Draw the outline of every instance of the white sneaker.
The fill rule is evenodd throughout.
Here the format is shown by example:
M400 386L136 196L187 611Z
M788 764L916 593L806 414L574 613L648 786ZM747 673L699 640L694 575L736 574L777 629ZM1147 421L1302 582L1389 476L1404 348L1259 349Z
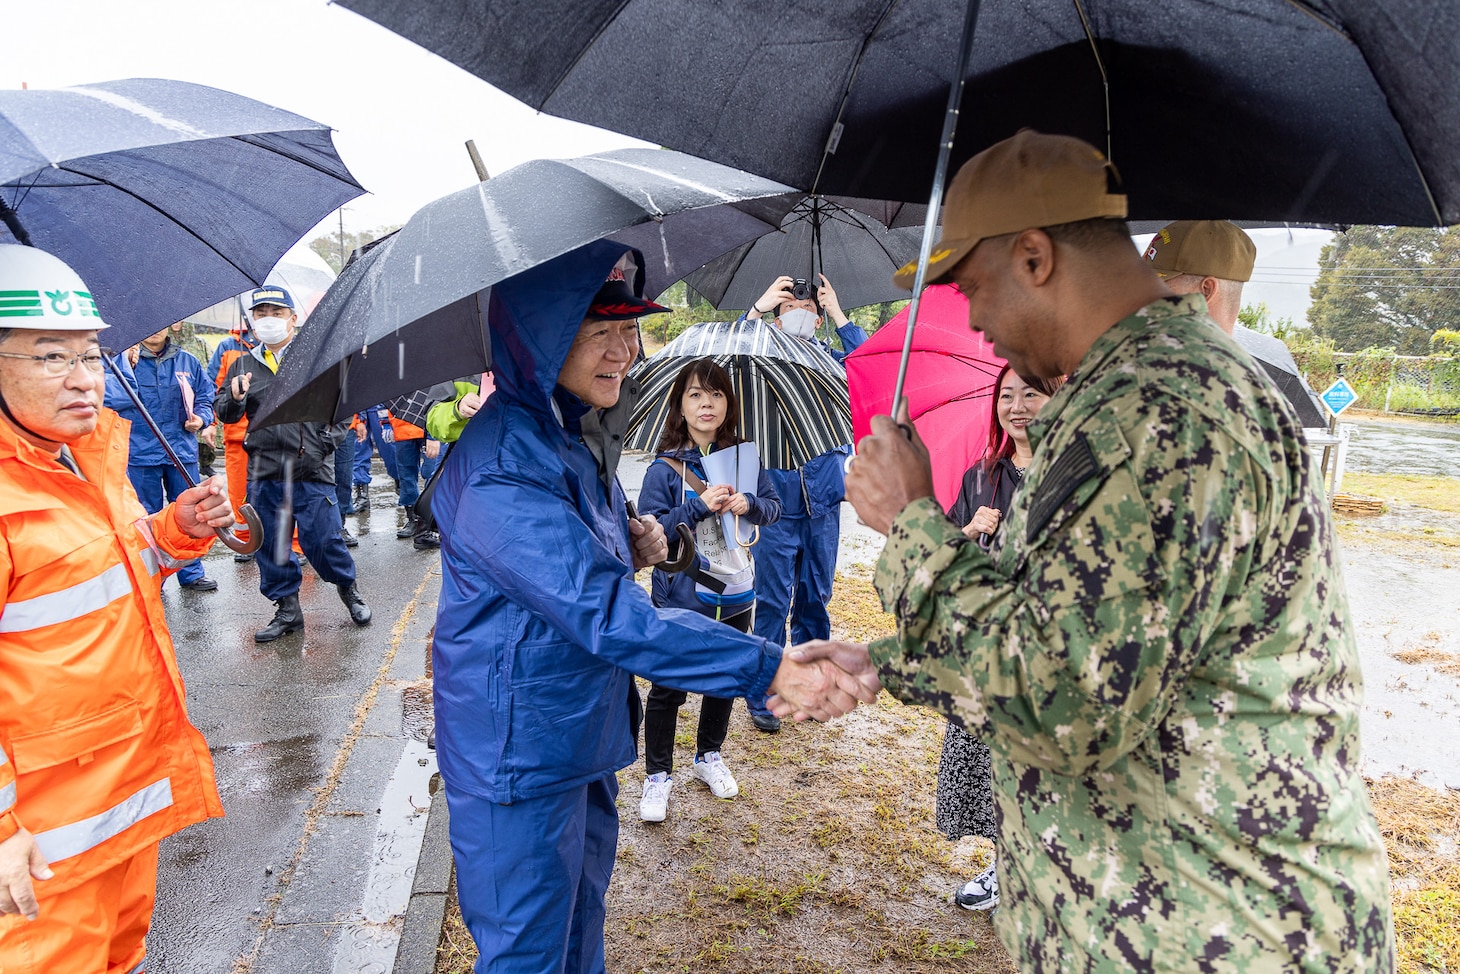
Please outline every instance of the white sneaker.
M718 752L706 752L701 759L697 758L694 763L694 776L706 783L717 798L731 799L737 796L739 792L738 784Z
M643 787L639 809L640 819L647 822L662 822L666 818L669 795L673 785L673 780L667 772L658 772L646 778Z
M964 909L984 911L996 908L999 903L999 888L995 863L991 862L987 868L972 880L962 886L955 894L955 902Z

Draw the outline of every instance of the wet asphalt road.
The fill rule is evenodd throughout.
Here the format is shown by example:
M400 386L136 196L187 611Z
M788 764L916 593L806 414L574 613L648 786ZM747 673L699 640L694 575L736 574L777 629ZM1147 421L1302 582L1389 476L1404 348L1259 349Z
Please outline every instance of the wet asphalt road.
M189 828L162 843L158 899L149 941L149 970L174 974L292 971L386 971L399 925L379 903L408 888L416 853L396 849L391 835L424 824L425 784L435 760L424 747L425 666L439 583L439 557L395 538L398 517L390 481L377 474L371 514L345 518L362 543L354 551L359 587L374 613L371 626L354 627L335 589L306 569L301 595L306 629L261 646L251 636L271 619L274 606L259 594L257 566L237 563L220 543L205 561L207 573L220 584L214 593L182 592L169 580L163 598L188 691L190 715L210 743L226 817Z

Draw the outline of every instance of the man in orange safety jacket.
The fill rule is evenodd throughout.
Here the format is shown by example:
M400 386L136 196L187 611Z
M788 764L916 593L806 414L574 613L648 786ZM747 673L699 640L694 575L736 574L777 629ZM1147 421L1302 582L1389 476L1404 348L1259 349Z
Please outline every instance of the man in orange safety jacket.
M156 515L148 515L127 479L129 423L102 406L104 380L96 330L106 328L85 285L68 266L48 253L15 245L0 245L0 679L0 970L8 974L124 974L142 970L155 891L159 840L190 824L222 814L207 743L187 719L182 684L160 597L162 578L209 549L216 528L234 523L227 495L217 478L185 491Z

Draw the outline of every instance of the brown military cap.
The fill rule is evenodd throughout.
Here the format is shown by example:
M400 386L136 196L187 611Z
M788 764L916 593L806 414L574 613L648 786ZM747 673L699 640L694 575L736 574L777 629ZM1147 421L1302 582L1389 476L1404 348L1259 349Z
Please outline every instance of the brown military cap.
M1169 224L1154 235L1144 255L1162 278L1191 274L1241 282L1249 281L1255 264L1256 248L1250 237L1240 228L1230 222L1206 220L1202 221L1184 220Z
M1043 134L1027 128L977 154L960 168L946 193L943 217L943 234L930 255L926 284L943 283L956 265L984 238L1096 218L1124 218L1128 212L1126 196L1110 190L1119 185L1118 174L1098 149L1075 137ZM915 281L916 260L899 269L894 276L895 285L909 290Z

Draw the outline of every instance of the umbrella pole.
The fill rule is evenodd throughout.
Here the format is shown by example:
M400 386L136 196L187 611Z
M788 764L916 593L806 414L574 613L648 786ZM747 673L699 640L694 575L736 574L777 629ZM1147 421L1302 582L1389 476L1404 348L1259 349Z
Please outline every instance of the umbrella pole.
M155 437L190 487L198 486L145 407L137 393L123 377L117 366L114 358L107 350L102 349L103 358ZM262 541L261 521L250 505L246 504L239 510L251 530L249 541L243 541L226 528L216 528L215 532L227 546L241 553L251 553L257 549ZM0 198L0 221L4 222L19 243L31 247L35 246L13 209Z
M139 395L125 379L119 369L112 353L102 348L102 354L107 366L117 379L149 429L190 488L198 485L142 402ZM230 548L240 553L252 553L259 548L263 541L262 522L250 504L244 504L239 510L250 530L250 536L247 541L240 539L229 529L220 527L214 529L219 538Z
M981 0L967 0L963 31L954 79L951 85L921 245L904 340L890 412L896 417L903 393L912 344L913 335L940 210L968 66L971 59L971 49Z
M20 222L16 212L0 197L0 218L20 245L35 247L28 233Z

